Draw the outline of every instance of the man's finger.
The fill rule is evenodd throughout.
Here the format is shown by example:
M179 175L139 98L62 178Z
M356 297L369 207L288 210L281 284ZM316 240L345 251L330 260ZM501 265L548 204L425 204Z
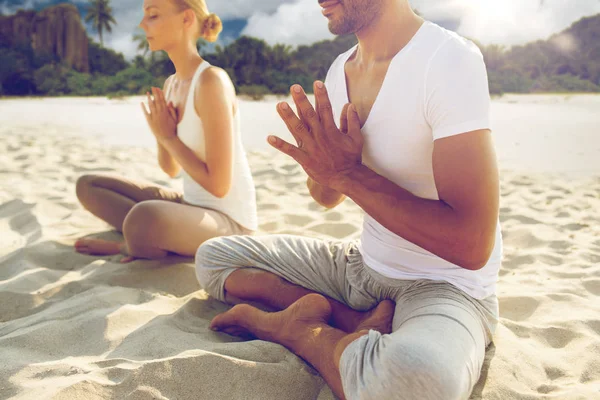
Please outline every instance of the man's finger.
M303 89L300 85L296 84L297 85L293 85L291 91L293 99L297 107L300 111L306 124L306 125L311 132L315 132L318 128L320 124L319 118L317 113L308 99Z
M348 135L357 143L364 143L364 138L361 131L361 123L360 118L356 109L355 105L351 104L348 108Z
M343 134L347 134L348 132L348 110L350 103L348 103L344 105L340 118L340 130Z
M337 128L334 120L333 111L326 87L322 81L316 81L314 85L314 90L317 108L318 117L322 125L326 130L335 129Z
M291 157L302 166L304 160L306 156L304 152L295 146L285 141L278 137L270 135L268 139L269 144L278 150L286 154Z
M277 106L277 110L281 118L282 118L291 134L293 135L299 145L301 143L306 143L310 138L310 134L307 127L295 114L291 108L287 103L281 103Z

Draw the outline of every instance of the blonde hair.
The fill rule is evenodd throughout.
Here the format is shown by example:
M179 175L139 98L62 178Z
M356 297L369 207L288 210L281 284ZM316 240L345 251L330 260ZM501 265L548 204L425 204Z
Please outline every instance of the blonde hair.
M199 32L198 37L206 40L209 42L215 42L223 28L221 19L215 14L209 12L205 0L174 0L175 4L182 10L191 9L195 14L199 23Z

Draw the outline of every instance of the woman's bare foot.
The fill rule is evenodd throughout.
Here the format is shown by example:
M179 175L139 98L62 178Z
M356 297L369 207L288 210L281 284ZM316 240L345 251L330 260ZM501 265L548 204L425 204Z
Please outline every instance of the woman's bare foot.
M300 350L306 343L310 343L311 336L318 334L323 327L328 327L327 322L331 313L331 308L326 298L318 294L309 294L294 303L285 310L273 313L268 313L246 304L236 305L230 310L215 317L210 324L211 329L242 337L255 337L259 339L278 343L296 351Z
M93 255L115 255L121 253L121 249L122 243L118 242L102 240L103 239L97 239L83 238L76 241L74 246L76 251L82 254Z

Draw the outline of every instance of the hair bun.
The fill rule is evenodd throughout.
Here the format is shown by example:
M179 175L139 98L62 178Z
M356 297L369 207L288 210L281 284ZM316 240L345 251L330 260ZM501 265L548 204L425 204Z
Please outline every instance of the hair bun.
M214 13L210 13L204 20L202 31L202 37L206 40L210 42L215 42L223 28L221 19Z

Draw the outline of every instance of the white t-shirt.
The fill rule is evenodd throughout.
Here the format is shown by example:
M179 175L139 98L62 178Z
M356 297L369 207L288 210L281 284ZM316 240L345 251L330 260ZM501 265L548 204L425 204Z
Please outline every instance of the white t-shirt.
M425 22L410 42L393 58L378 96L362 129L364 138L363 163L372 170L421 198L439 200L434 178L432 160L434 140L481 129L490 129L490 100L486 68L480 50L471 42L430 22ZM475 298L482 299L495 293L502 254L502 239L499 222L496 231L495 247L487 264L478 271L467 270L445 260L395 234L367 214L364 218L360 248L365 264L382 275L392 278L413 280L424 279L447 281ZM346 62L355 51L355 47L336 58L329 71L326 81L336 121L338 121L343 107L348 101L346 78L344 68Z

